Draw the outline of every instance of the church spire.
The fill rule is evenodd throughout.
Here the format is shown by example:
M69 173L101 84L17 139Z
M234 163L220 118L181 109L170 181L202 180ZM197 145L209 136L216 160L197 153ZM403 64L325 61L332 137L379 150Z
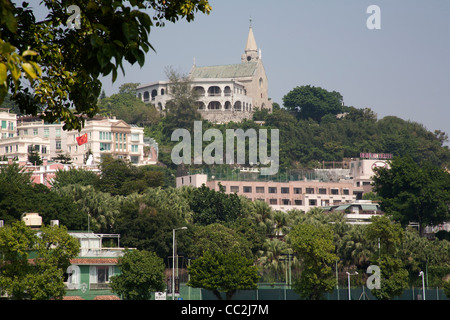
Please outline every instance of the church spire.
M258 49L255 38L253 33L252 24L252 20L250 17L250 22L249 31L246 44L245 51L241 58L242 62L253 62L259 59Z

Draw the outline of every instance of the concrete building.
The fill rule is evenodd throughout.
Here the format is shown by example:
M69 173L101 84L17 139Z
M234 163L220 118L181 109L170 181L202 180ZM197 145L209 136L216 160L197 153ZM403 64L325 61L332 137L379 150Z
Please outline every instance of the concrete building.
M268 81L262 60L261 51L257 46L253 32L252 26L250 26L244 53L241 57L241 63L237 64L212 66L198 66L194 63L189 74L189 81L199 97L197 102L199 111L204 119L218 123L233 121L237 122L251 118L255 109L265 109L272 110L272 103L268 96ZM171 85L169 81L158 81L137 87L136 96L146 103L152 103L160 111L165 110L166 104L170 99Z
M121 120L113 118L97 117L86 120L85 125L81 132L75 131L67 131L63 129L63 124L59 123L50 124L45 122L37 116L17 116L4 109L0 114L0 120L5 129L0 140L0 156L26 163L30 150L38 151L42 159L52 161L60 155L69 156L75 165L85 165L91 153L92 156L88 163L95 166L99 164L103 155L108 154L118 158L126 159L136 165L156 164L158 157L158 146L156 142L149 138L144 137L144 129L134 125L130 125ZM86 134L87 142L79 145L77 138Z
M356 200L354 193L354 185L352 181L331 182L315 181L291 181L285 182L263 181L238 181L216 180L208 180L207 175L196 174L176 178L176 187L189 186L199 187L203 184L211 189L219 191L219 184L224 188L226 193L235 193L246 197L252 200L258 200L263 201L270 205L274 210L287 211L294 209L309 211L311 208L346 203L350 203Z
M129 160L132 164L141 165L156 164L157 160L157 145L150 145L144 142L144 128L128 124L121 120L106 118L87 120L84 127L80 132L76 131L67 132L67 152L73 160L75 164L82 164L86 163L90 153L92 156L90 164L97 165L101 162L102 156L108 154L117 158ZM85 133L87 137L87 142L83 144L79 145L77 138L84 135Z
M10 113L9 109L5 108L0 108L0 139L4 139L12 137L16 135L16 128L17 118L16 114L12 113Z
M344 204L335 205L322 207L325 211L331 211L344 212L347 221L351 224L369 224L373 216L379 215L383 214L378 203L375 203L370 200L356 200L356 201Z

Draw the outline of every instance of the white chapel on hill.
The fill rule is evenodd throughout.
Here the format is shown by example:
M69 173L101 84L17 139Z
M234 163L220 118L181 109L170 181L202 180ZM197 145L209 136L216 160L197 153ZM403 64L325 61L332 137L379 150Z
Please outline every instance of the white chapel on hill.
M257 109L267 109L272 112L272 103L268 96L268 82L261 55L261 51L257 46L251 24L244 52L241 57L241 63L228 65L208 66L199 66L193 65L189 74L189 80L193 88L198 94L197 106L199 111L204 119L216 123L239 122L245 119L251 119L253 112ZM159 112L165 110L166 103L171 99L170 92L170 81L158 81L149 84L138 86L136 93L138 98L147 103L153 103Z

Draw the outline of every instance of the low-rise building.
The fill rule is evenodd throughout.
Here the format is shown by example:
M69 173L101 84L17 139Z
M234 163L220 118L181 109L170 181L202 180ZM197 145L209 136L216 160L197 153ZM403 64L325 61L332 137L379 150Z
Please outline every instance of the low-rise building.
M383 213L381 210L379 203L373 202L370 200L356 200L356 201L349 203L342 204L322 207L323 210L333 212L344 212L347 222L351 224L369 224L373 216L382 215Z
M176 178L176 187L189 186L199 187L203 184L211 189L219 191L221 185L226 193L235 193L246 197L252 200L258 200L263 201L270 205L274 210L288 211L294 209L309 211L311 208L352 202L356 200L354 193L354 185L351 180L336 182L328 182L313 180L289 181L285 182L267 181L245 181L223 180L208 180L207 175L198 174L194 175L189 175Z

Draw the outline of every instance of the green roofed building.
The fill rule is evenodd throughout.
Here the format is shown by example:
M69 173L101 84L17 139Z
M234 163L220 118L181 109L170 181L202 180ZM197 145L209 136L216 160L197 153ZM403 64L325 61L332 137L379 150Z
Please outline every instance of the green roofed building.
M272 103L268 96L268 82L262 59L261 50L257 47L251 24L244 52L241 57L241 63L228 65L206 66L198 66L194 63L190 71L189 76L193 89L197 92L199 97L197 102L198 108L204 119L217 123L236 122L251 118L255 109L272 111ZM158 81L146 85L138 86L136 93L138 98L145 102L154 104L158 110L163 111L170 98L170 81Z

